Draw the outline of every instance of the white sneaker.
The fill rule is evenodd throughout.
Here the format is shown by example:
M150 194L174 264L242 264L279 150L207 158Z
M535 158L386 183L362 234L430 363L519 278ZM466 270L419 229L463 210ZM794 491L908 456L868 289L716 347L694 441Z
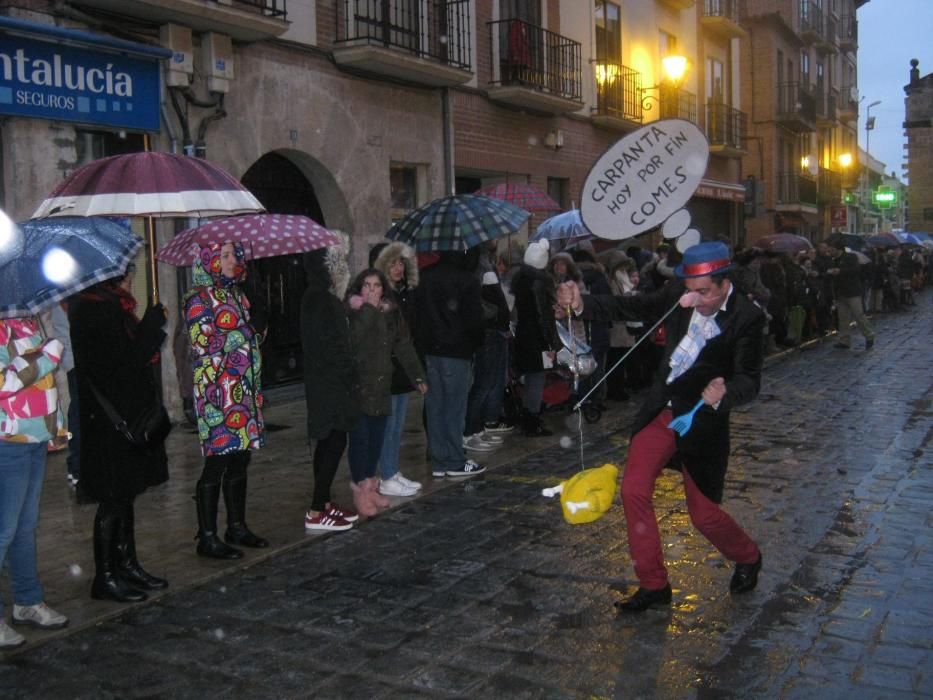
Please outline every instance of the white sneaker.
M405 484L399 478L399 474L396 474L392 477L381 481L378 488L379 493L385 496L391 496L406 497L415 495L418 489L413 488Z
M26 625L42 629L58 629L67 626L69 622L67 617L53 610L44 601L35 605L27 606L13 605L12 621L14 625Z
M397 472L395 476L400 482L416 491L420 491L422 488L422 483L406 478L401 472Z
M504 438L500 435L495 434L485 430L479 434L480 438L484 441L496 446L500 445L504 442Z
M20 646L26 642L25 637L24 637L13 629L4 621L0 620L0 649L11 649Z
M470 436L464 436L463 441L463 449L481 452L487 452L496 448L492 443L487 442L481 438L481 434L478 433Z

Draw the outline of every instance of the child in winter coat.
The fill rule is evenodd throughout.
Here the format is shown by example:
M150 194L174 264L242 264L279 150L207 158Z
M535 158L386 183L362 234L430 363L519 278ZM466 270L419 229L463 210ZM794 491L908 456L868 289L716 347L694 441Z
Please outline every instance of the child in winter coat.
M376 472L383 444L388 417L391 413L391 384L393 372L392 356L394 355L412 383L423 395L427 390L424 371L416 354L405 322L396 304L383 298L389 285L384 275L377 270L370 268L360 273L350 287L347 300L351 345L354 350L360 385L359 397L362 416L357 426L349 435L348 459L351 473L351 488L356 509L363 516L374 516L380 507L387 507L390 503L378 490L379 485Z

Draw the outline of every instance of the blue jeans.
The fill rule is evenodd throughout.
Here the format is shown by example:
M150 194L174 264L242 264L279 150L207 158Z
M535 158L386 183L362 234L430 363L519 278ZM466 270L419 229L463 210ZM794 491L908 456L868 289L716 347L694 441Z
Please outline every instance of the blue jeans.
M425 404L427 416L427 436L433 471L437 472L462 469L466 461L462 441L465 422L467 399L470 386L471 361L467 359L425 355L429 391L425 395Z
M44 600L44 591L38 579L35 531L38 523L39 506L46 466L48 447L46 441L39 443L16 443L0 440L0 564L7 564L15 604L25 606L34 605ZM0 599L0 616L3 611L3 603Z
M497 331L487 331L484 346L474 353L473 383L469 393L467 405L465 435L472 435L482 431L485 423L492 423L498 421L503 405L507 368L507 339Z
M389 479L399 472L399 455L401 444L401 439L405 424L410 393L392 394L392 414L388 417L383 444L379 460L381 478L385 480Z
M375 476L378 463L383 444L388 416L375 416L363 415L354 430L349 433L348 460L352 481L358 483Z

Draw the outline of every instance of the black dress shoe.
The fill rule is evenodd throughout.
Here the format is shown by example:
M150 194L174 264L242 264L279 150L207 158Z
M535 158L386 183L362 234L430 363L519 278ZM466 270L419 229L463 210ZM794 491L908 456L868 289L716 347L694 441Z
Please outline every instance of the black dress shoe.
M758 576L762 566L762 558L760 553L757 561L750 564L737 563L735 571L730 583L730 594L737 595L752 591L757 586Z
M618 611L628 613L638 613L643 612L654 606L665 605L670 605L672 598L672 591L669 584L661 589L650 589L640 588L629 598L623 601L618 601L613 604Z

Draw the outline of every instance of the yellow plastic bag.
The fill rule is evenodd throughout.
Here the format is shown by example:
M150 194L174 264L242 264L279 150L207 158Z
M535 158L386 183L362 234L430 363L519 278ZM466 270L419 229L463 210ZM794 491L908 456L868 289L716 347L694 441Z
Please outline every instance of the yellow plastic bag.
M561 506L565 520L571 524L582 524L592 522L600 518L608 511L615 499L619 469L613 464L607 463L599 467L583 470L559 485L542 491L543 495L549 497L560 494Z

